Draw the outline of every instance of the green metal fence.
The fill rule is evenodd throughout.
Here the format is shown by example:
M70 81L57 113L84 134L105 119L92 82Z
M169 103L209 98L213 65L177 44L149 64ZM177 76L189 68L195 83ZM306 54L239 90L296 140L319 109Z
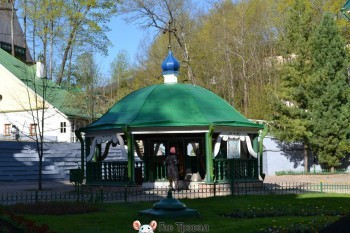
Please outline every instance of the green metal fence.
M78 189L70 191L56 191L52 190L44 191L5 192L0 193L0 205L9 205L17 203L28 203L56 201L60 202L65 201L77 201L97 203L106 202L154 202L166 197L168 192L168 188L143 188L139 186L133 187L126 186L122 187L97 187L85 186ZM293 194L316 193L329 193L350 194L350 183L330 183L326 182L310 183L262 183L250 182L241 183L221 184L198 184L184 188L173 192L173 196L178 199L187 198L204 198L220 196L259 195L278 195Z

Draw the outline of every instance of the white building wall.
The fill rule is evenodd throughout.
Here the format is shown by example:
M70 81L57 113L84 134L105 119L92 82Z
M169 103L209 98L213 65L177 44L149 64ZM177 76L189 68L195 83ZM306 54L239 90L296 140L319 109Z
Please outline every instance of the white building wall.
M0 78L1 82L0 89L0 113L8 112L12 112L28 110L37 106L39 107L42 106L42 101L41 97L37 98L37 104L35 101L35 93L30 89L20 80L0 64Z
M69 120L63 114L52 108L44 110L44 135L45 141L70 142L71 138L71 124ZM37 114L37 111L14 112L8 113L0 113L0 134L4 140L6 136L4 137L5 124L11 124L11 128L14 124L19 130L20 140L32 140L36 137L30 134L30 130L31 124L41 124L42 120L41 113L42 110L37 110L40 116L38 121L37 119L33 120L32 114ZM64 122L66 127L61 128L61 122L63 126L64 126ZM10 135L9 139L14 137L14 135Z
M22 140L32 140L34 137L30 133L30 124L41 124L42 120L42 112L43 100L40 96L36 96L35 92L29 88L20 80L0 64L0 78L1 82L0 89L0 140L13 139L15 135L5 135L5 124L10 124L12 129L13 124L19 129L20 136ZM47 103L46 102L44 113L44 137L46 141L70 142L72 133L71 124L66 115ZM64 121L65 123L65 131L61 126L61 121L64 127ZM22 70L26 70L24 66Z
M263 172L267 175L271 176L276 175L276 172L304 172L304 153L302 144L298 143L286 144L269 135L265 137L263 142L264 146L263 159ZM313 158L309 158L308 164L310 171L321 171L322 169L318 163L314 163Z

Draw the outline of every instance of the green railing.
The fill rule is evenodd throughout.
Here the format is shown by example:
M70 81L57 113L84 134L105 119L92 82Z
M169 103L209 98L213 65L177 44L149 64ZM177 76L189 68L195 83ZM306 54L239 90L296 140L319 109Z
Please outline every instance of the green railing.
M147 174L147 181L153 182L159 180L167 180L167 176L166 167L164 164L165 158L164 156L156 156L152 158L151 159L149 162L150 163L148 169L144 169Z
M253 158L251 159L224 159L220 158L218 159L214 159L214 173L215 181L220 182L227 182L232 180L235 181L251 181L258 180L258 160Z
M127 161L120 161L116 162L87 162L86 165L86 182L89 184L113 183L126 183L128 180L128 168Z
M165 165L161 164L156 164L155 167L156 171L155 169L155 176L156 174L155 179L158 180L167 180L167 167Z

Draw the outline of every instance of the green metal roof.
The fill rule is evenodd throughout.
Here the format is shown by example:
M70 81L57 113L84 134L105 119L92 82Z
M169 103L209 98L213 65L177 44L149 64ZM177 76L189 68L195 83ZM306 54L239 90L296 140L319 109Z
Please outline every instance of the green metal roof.
M82 131L119 129L126 126L131 127L187 127L206 126L213 125L256 128L259 129L263 126L250 121L242 115L224 100L210 91L201 87L187 84L161 84L149 86L138 90L130 94L122 99L113 106L100 118L87 127Z
M342 9L346 10L350 8L350 0L348 0L344 5L342 8Z
M341 9L341 11L345 17L349 20L350 20L350 13L349 15L350 11L349 13L350 7L350 0L348 0Z
M19 79L31 89L40 96L43 97L43 93L44 87L46 88L45 95L44 99L56 108L68 116L82 116L78 109L74 108L68 106L69 97L69 93L65 90L55 83L49 80L45 79L40 79L36 77L36 65L28 65L24 63L2 49L0 49L0 64L2 65L15 76Z

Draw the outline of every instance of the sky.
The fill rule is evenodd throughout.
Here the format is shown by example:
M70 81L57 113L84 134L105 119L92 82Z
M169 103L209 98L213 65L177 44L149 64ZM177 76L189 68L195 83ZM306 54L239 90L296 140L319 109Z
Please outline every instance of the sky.
M96 54L96 61L99 65L101 74L106 78L110 78L110 66L111 62L115 59L119 51L124 50L128 53L130 60L131 64L136 62L136 56L139 49L143 49L139 45L143 39L155 36L156 34L156 30L149 29L145 30L140 28L140 26L135 23L126 23L121 15L117 17L113 17L108 24L108 26L111 30L107 33L106 33L108 38L112 44L108 49L108 55ZM208 7L207 2L203 0L195 0L199 6L203 7L204 9ZM16 13L20 17L21 13ZM24 22L20 18L20 23Z
M139 26L131 23L129 24L123 21L122 17L113 17L108 25L111 31L107 33L107 38L111 41L112 45L108 50L108 56L98 55L97 56L96 60L100 66L100 70L102 74L109 76L110 70L110 65L117 55L118 51L124 50L128 53L131 63L135 62L135 58L141 41L146 36L147 32L144 30L139 28Z
M97 59L96 60L100 66L101 73L107 77L109 77L110 71L110 65L113 60L117 55L118 52L123 49L127 51L131 64L137 60L135 58L139 49L143 49L138 46L143 39L155 36L157 32L153 27L153 30L150 28L146 30L141 28L135 23L126 23L121 16L118 17L113 17L108 25L111 30L107 35L113 46L108 49L108 56L97 55ZM195 0L198 8L205 9L209 9L210 1L200 0Z
M108 24L108 26L111 30L107 34L108 39L112 42L112 46L108 48L108 57L101 54L96 54L96 60L100 67L100 72L107 78L109 78L110 70L110 65L113 60L117 55L118 52L123 49L126 50L132 63L135 61L135 56L136 56L140 41L145 38L148 32L143 29L140 29L138 25L130 23L130 24L126 23L121 16L117 17L113 17ZM16 13L23 30L23 20L21 17L21 13L20 11ZM31 46L31 43L28 43L29 47Z

